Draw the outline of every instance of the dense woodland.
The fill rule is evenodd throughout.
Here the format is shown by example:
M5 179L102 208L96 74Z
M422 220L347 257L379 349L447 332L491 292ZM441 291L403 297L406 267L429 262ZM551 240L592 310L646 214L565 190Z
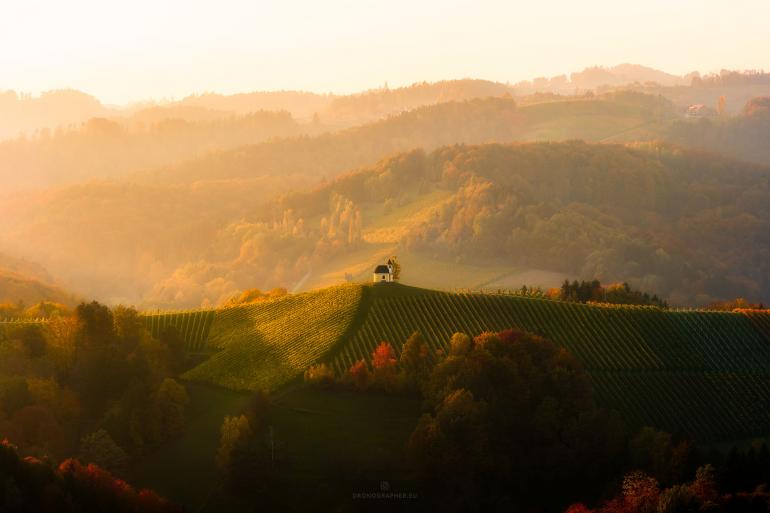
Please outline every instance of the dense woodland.
M157 340L148 333L136 311L125 307L108 308L96 302L79 304L73 313L58 312L45 324L19 323L1 329L0 339L0 439L10 439L21 457L32 457L54 465L68 458L77 458L86 464L93 463L118 477L126 478L130 465L181 434L185 426L185 409L189 399L184 386L172 378L186 365L182 344L174 330L166 331ZM6 447L6 458L14 459ZM70 471L81 472L73 466Z
M453 191L449 200L442 202L428 219L411 227L401 242L405 247L445 255L464 261L513 261L525 266L544 266L570 274L609 281L625 280L645 290L652 290L679 303L704 303L716 298L747 296L759 299L766 297L768 286L762 255L767 242L768 169L664 145L631 147L616 145L593 146L576 142L555 144L456 146L429 153L415 152L382 161L378 166L347 175L313 192L287 196L278 206L267 206L264 215L284 211L291 219L273 218L276 227L286 233L307 225L305 220L328 215L344 225L331 240L321 232L323 247L311 239L313 250L320 248L360 244L345 222L356 217L335 214L326 208L349 201L348 213L372 203L407 201L403 198L438 187ZM417 184L413 192L403 191L402 183Z
M683 511L766 511L770 498L763 487L770 478L770 452L764 443L730 452L704 451L688 440L646 427L637 430L630 428L618 414L597 406L588 374L569 352L542 338L512 329L499 333L484 333L472 339L461 332L453 335L448 354L433 354L418 331L407 340L398 358L389 342L382 342L373 352L370 365L362 359L339 379L323 363L310 368L304 377L307 384L326 389L352 389L361 393L422 394L426 410L411 435L405 449L411 473L423 495L421 507L453 511L557 511L567 509L573 513L593 509L604 512Z

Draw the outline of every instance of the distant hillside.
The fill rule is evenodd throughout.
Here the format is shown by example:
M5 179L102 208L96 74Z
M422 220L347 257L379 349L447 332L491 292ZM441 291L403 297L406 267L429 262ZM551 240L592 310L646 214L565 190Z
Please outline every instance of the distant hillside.
M251 177L257 175L305 174L329 179L344 171L372 162L396 152L419 148L429 151L443 145L461 143L507 142L517 140L551 140L574 139L599 140L670 117L672 108L664 99L633 93L614 93L598 98L586 98L544 102L520 107L510 98L488 98L444 103L420 108L370 124L313 137L288 138L217 152L198 159L162 169L150 175L150 179L174 183L216 179Z
M314 113L320 112L327 107L334 97L330 94L321 94L299 91L266 91L264 92L251 92L228 95L210 92L188 96L179 101L171 104L186 107L199 107L221 111L225 111L238 115L244 115L261 110L290 112L292 116L304 121L311 119Z
M305 253L314 272L330 272L334 265L357 277L365 276L371 263L395 253L407 253L404 273L409 273L409 262L433 258L432 265L422 265L414 280L423 280L432 267L445 271L429 284L448 288L476 284L494 286L501 276L534 269L550 271L566 276L630 282L643 289L660 293L676 304L705 304L718 297L745 296L766 302L770 295L767 261L763 256L770 247L770 202L769 169L707 154L664 145L594 145L570 142L530 144L463 146L440 149L428 155L409 153L342 177L313 191L294 194L266 207L259 218L281 224L274 231L243 223L243 234L291 233L299 226L312 245ZM276 252L258 252L261 261L284 262ZM312 231L312 226L324 218L334 234ZM248 253L241 251L234 269L246 265ZM475 281L458 282L472 268L478 277ZM358 261L363 265L363 275L355 271ZM243 237L238 247L245 247L249 238ZM341 210L329 209L330 203L340 205ZM315 245L320 238L326 245Z
M106 108L93 96L78 91L65 89L45 92L36 97L30 95L20 94L14 91L0 91L0 141L4 139L18 136L20 132L78 124L90 118L108 115L110 110Z
M303 187L304 181L294 177L272 178L259 177L252 179L218 181L180 186L143 185L121 182L94 182L0 202L0 238L4 247L24 248L23 253L45 265L64 285L89 297L112 303L137 304L156 284L178 268L198 273L191 284L219 291L216 295L212 292L212 304L231 296L238 290L237 286L211 273L216 272L206 258L216 261L217 253L207 254L217 238L233 220L241 219L247 210L279 193ZM183 294L174 291L170 302L175 305L199 306L204 296L200 291Z
M449 80L430 83L424 82L392 89L386 87L356 94L334 97L320 114L321 121L332 125L349 126L376 121L380 119L414 109L441 103L457 102L481 98L508 96L513 95L513 90L509 85L483 80L463 79L461 80Z
M9 303L16 304L20 302L27 306L34 305L43 301L48 301L62 304L70 306L77 302L76 297L58 287L24 275L0 269L0 304L5 303Z
M75 296L52 284L52 279L46 270L36 263L18 259L0 253L0 304L5 303L17 304L20 302L27 306L31 306L42 301L49 301L71 306L76 302Z
M650 425L703 442L726 441L770 434L770 389L766 385L770 375L770 314L752 314L725 312L666 312L651 307L595 306L504 295L452 294L395 285L331 288L216 312L207 342L214 356L186 374L186 378L222 385L236 389L277 389L302 375L302 370L317 361L326 361L339 373L344 373L358 359L370 360L373 349L382 339L391 342L398 353L406 338L417 329L423 334L433 351L446 350L452 333L462 331L474 336L486 330L496 331L513 327L538 333L568 348L589 371L601 403L619 411L631 426ZM179 327L190 326L183 314L174 318ZM279 324L283 333L277 339L274 333Z
M636 64L625 63L609 67L589 67L580 72L574 72L570 74L571 83L579 89L595 89L602 86L613 86L637 83L642 84L652 82L665 86L686 85L689 81L683 77L674 75L652 68Z
M690 84L689 78L674 75L652 68L636 64L625 63L609 67L601 66L588 67L581 71L572 72L569 76L565 74L552 77L539 77L514 84L513 88L517 96L541 93L570 94L581 94L587 91L605 90L611 88L623 87L635 84L643 84L650 83L666 87Z
M768 169L705 153L657 144L631 146L569 142L507 145L451 146L427 154L419 151L401 154L311 189L302 186L303 177L287 178L285 174L248 178L269 171L246 154L228 153L226 166L197 164L186 168L189 184L149 185L98 183L56 191L30 200L0 204L0 235L5 246L36 258L71 287L114 301L183 307L218 304L241 289L282 286L295 290L338 283L347 276L362 277L375 262L394 253L405 254L422 270L458 268L438 280L429 272L417 272L420 285L440 287L554 285L552 276L629 282L639 289L656 292L676 304L702 304L740 296L767 303L770 295L768 260L763 256L770 244ZM368 152L350 136L339 136L326 146L313 139L256 146L283 166L284 173L336 168L334 162L363 160ZM534 109L511 109L506 112L525 126L548 127L550 103ZM478 115L504 134L521 125L499 117L483 116L484 108L506 100L490 100L476 104ZM580 115L577 103L572 127L598 131L607 121L592 124L595 114ZM454 116L465 111L451 103L446 112ZM615 103L589 103L608 112ZM458 123L472 134L479 125ZM305 146L308 151L277 151ZM293 186L297 192L279 198Z
M704 148L747 160L770 165L770 85L767 92L768 96L753 98L744 105L740 114L734 116L706 117L698 119L681 119L672 124L661 132L662 137L672 142L688 146Z
M770 73L751 71L740 71L722 70L717 74L700 75L697 71L688 75L686 84L669 86L651 83L620 86L610 86L597 88L597 92L605 92L613 90L631 90L642 93L663 96L675 104L681 112L689 106L695 104L702 104L716 110L721 98L724 98L724 112L733 115L740 114L745 104L756 97L770 96Z
M120 177L130 172L153 168L201 156L208 152L261 142L270 138L298 135L303 131L287 112L270 112L260 111L241 116L190 108L156 108L143 110L132 117L123 119L92 118L74 128L40 131L36 135L0 142L0 192L9 193L19 189L40 188L72 184L93 179L108 179Z

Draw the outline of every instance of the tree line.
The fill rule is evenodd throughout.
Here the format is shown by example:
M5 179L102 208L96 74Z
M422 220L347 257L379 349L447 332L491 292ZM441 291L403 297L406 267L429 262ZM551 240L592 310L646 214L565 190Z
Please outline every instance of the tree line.
M47 323L22 325L9 333L0 343L0 436L14 445L13 451L7 445L0 476L6 475L11 490L5 500L21 500L25 507L20 511L32 511L26 502L31 486L23 481L28 473L49 475L56 493L74 493L66 484L93 475L95 481L104 481L104 487L119 489L126 486L112 478L126 478L131 464L181 435L185 429L188 398L185 386L174 378L186 365L182 340L174 328L166 330L157 339L148 333L136 309L119 306L111 309L97 302L79 304L72 313L52 317ZM15 459L28 457L43 462L33 465L14 463ZM126 492L132 501L137 500L134 492Z

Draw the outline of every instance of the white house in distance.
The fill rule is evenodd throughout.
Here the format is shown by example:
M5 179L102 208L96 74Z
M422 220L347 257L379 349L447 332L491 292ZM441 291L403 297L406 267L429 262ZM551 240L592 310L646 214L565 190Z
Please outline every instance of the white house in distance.
M374 270L373 277L373 283L390 283L394 281L393 276L393 263L389 259L387 264L383 264L377 265Z

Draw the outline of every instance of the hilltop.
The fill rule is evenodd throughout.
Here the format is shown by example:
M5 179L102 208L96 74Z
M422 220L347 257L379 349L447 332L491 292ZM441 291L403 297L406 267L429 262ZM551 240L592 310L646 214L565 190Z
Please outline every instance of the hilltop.
M188 319L191 314L166 314L166 322L179 326L183 336L199 350L202 344L213 356L185 374L187 379L220 385L237 390L278 390L299 378L310 364L325 361L340 375L361 358L369 360L374 347L383 340L391 342L399 355L401 346L412 332L420 330L433 352L446 351L452 334L459 331L474 335L487 331L516 328L540 334L568 348L588 370L601 403L617 410L634 426L650 425L702 441L732 440L770 434L770 394L765 383L770 376L770 313L753 312L666 311L651 307L579 304L511 295L441 292L397 285L350 285L300 294L260 303L215 310L205 342L200 340ZM158 315L147 317L148 326L158 330Z

